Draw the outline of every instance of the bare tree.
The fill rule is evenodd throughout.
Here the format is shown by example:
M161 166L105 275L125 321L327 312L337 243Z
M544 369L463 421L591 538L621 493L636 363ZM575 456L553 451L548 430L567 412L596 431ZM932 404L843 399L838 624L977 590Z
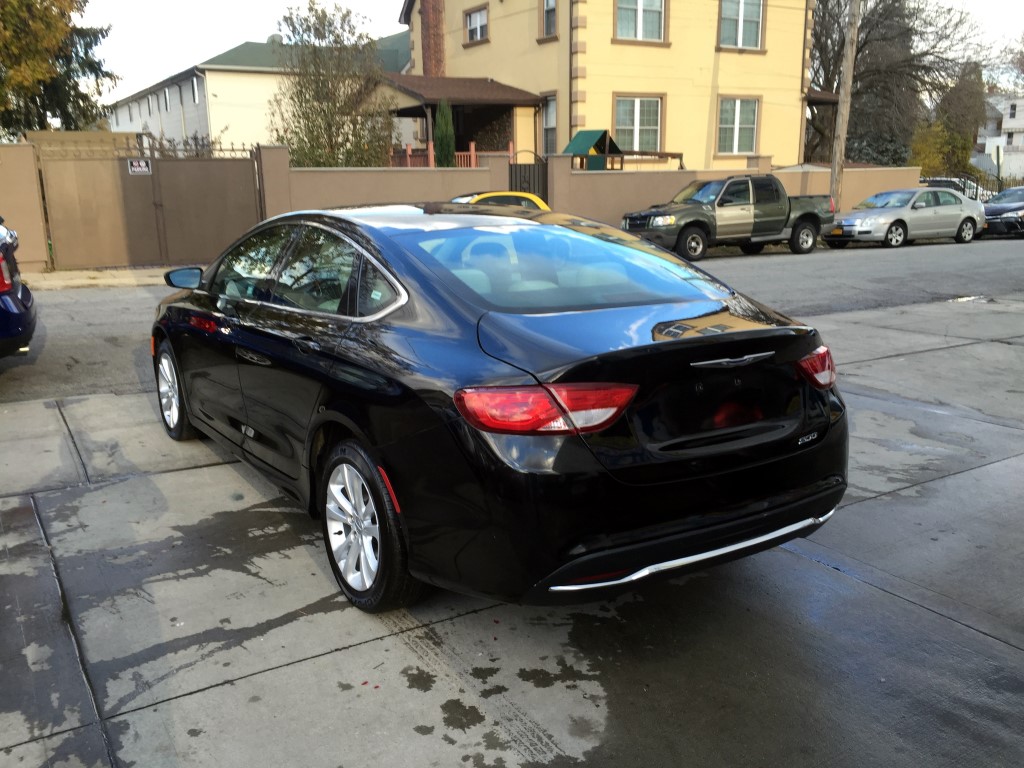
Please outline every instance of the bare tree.
M305 14L291 8L278 26L284 35L280 51L283 67L288 75L283 81L279 93L271 103L270 130L275 139L289 147L292 165L307 167L368 166L389 165L388 154L396 139L396 124L391 112L391 103L381 95L381 87L386 80L374 41L365 34L358 32L352 12L337 5L331 10L320 7L315 0L310 0Z
M978 31L968 12L921 0L867 0L859 30L855 61L847 159L896 164L905 161L917 123L957 80L964 62L982 60ZM838 92L849 0L819 0L816 8L811 71L812 87L825 92ZM805 159L812 161L829 161L835 115L831 106L811 106Z

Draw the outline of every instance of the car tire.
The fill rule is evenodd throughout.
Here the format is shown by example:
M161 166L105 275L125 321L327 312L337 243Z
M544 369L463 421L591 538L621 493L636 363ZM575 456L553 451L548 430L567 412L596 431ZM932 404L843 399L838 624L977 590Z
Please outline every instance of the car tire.
M831 240L825 239L825 244L831 249L844 249L849 245L849 241Z
M818 232L815 226L809 222L805 221L797 223L792 232L789 242L789 247L792 253L797 254L805 254L813 252L815 250Z
M368 613L383 612L411 604L421 594L422 584L409 575L407 550L401 533L397 512L376 463L359 443L352 441L338 443L327 455L321 472L318 493L325 547L331 568L342 592L351 604Z
M171 344L167 339L163 339L158 346L154 366L161 420L167 434L176 441L184 441L193 439L198 435L190 421L185 403L179 368Z
M905 225L902 222L898 221L890 225L882 241L883 247L896 248L905 244L907 240L907 233Z
M675 252L685 259L692 261L698 261L706 256L708 245L708 237L701 227L690 226L683 229L676 240Z
M739 247L742 253L746 255L757 255L763 252L766 243L762 243L742 243Z
M977 228L974 220L970 218L965 218L961 223L954 238L957 243L968 243L974 240L976 236Z

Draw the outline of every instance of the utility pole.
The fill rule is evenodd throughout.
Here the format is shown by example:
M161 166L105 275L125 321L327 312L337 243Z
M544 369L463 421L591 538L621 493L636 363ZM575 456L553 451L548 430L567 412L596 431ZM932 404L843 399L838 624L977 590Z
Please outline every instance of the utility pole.
M839 206L842 189L842 182L851 99L852 82L863 0L850 0L850 5L842 67L842 76L840 86L832 153L830 193L837 206Z

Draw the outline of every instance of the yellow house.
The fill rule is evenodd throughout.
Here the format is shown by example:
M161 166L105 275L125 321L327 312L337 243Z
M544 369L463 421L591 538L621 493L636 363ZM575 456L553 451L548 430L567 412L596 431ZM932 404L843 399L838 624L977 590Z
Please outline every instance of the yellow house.
M488 78L542 96L532 131L516 130L517 149L530 149L529 138L541 154L558 153L580 129L608 129L621 150L642 153L683 153L686 168L745 169L751 156L767 156L774 165L792 165L801 162L814 0L558 0L405 0L400 19L410 27L411 75ZM517 130L523 126L521 108L517 109Z

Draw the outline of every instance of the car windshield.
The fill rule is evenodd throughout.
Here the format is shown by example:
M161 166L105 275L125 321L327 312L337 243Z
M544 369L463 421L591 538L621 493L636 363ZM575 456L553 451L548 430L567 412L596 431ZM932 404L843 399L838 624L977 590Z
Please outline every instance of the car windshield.
M913 192L909 191L894 191L879 193L868 198L855 206L855 209L898 208L907 206L913 196Z
M693 181L678 193L671 201L675 203L681 203L693 201L703 203L713 203L724 185L724 181L720 180L715 181Z
M638 241L636 246L621 238L614 239L580 233L565 227L514 223L442 231L426 231L394 235L393 239L431 269L443 282L474 305L504 312L539 313L728 298L732 291L674 255Z
M1006 190L992 197L988 202L991 205L1007 204L1024 203L1024 187Z

